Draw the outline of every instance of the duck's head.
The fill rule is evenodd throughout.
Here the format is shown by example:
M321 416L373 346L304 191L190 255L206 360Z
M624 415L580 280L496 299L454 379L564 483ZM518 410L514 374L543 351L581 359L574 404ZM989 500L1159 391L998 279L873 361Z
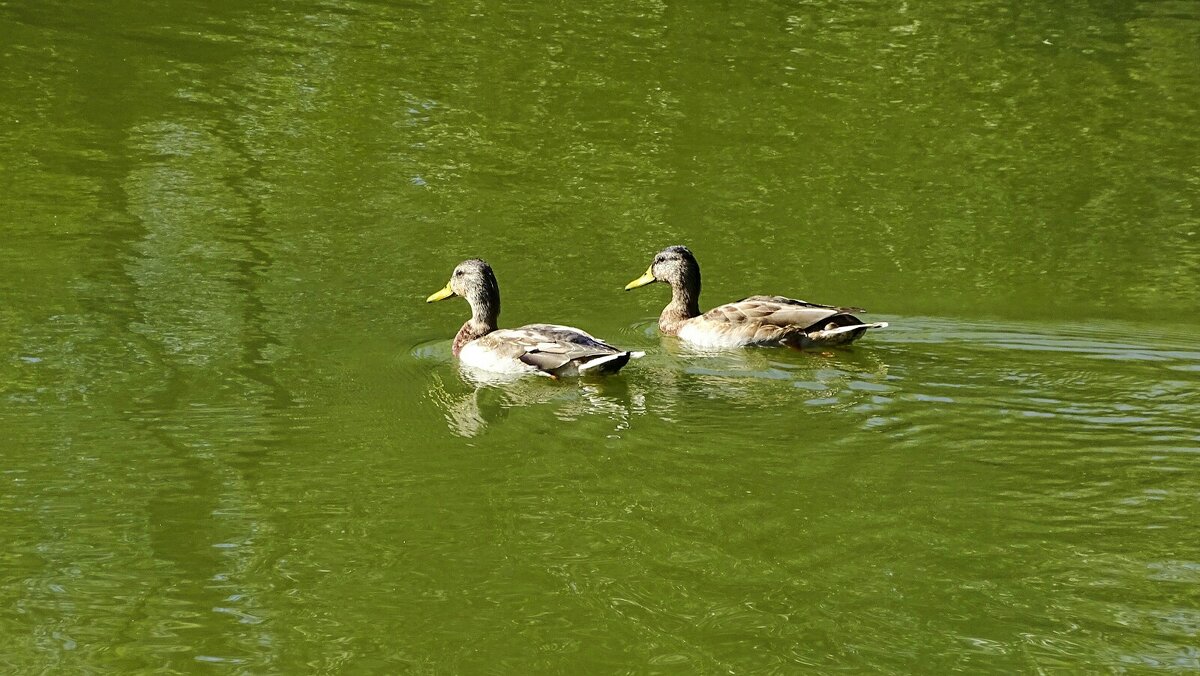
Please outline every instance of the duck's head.
M664 282L675 288L694 288L698 291L700 283L700 271L699 266L692 252L686 247L677 245L665 248L656 255L645 273L625 286L626 291L655 282Z
M494 272L488 263L480 259L468 259L457 265L445 287L427 298L425 302L430 303L455 296L465 297L473 307L487 306L498 314L500 301L498 285Z

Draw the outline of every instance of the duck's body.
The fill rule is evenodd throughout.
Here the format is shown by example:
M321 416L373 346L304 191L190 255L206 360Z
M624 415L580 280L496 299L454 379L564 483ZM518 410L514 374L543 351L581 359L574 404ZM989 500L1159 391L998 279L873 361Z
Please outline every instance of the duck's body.
M453 342L452 351L464 365L492 372L510 374L535 374L557 377L582 375L586 373L606 374L617 373L630 359L644 356L643 352L625 351L608 344L577 328L552 324L531 324L513 329L499 329L497 325L500 303L498 286L491 268L483 260L471 259L458 266L445 288L429 297L427 303L458 295L466 297L472 309L472 316L460 329Z
M703 314L699 311L700 275L698 263L687 247L675 246L660 252L644 275L626 286L627 290L657 281L667 282L672 288L672 300L661 313L658 324L663 334L676 336L687 343L704 348L732 348L750 346L786 346L798 349L846 345L860 338L868 329L887 327L886 323L865 323L852 314L862 309L817 304L781 296L756 295L716 307Z
M468 366L498 373L537 373L559 377L581 375L588 372L606 374L618 372L631 358L643 356L642 352L624 351L606 343L577 328L551 324L532 324L513 329L500 329L464 343L456 354L461 362Z

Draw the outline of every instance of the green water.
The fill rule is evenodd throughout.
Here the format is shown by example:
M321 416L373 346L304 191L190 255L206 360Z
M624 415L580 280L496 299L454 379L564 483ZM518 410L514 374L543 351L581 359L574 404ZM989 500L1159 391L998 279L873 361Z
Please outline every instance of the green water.
M1190 1L1060 3L644 2L501 4L299 0L275 3L2 1L0 11L0 671L6 673L1015 673L1200 671L1200 4ZM891 326L838 353L693 353L656 335L664 287L620 291L667 244L689 244L705 270L702 307L760 292L866 307ZM493 263L505 297L501 323L566 322L648 355L608 381L479 384L455 367L448 343L468 312L461 300L425 305L459 260L473 255Z

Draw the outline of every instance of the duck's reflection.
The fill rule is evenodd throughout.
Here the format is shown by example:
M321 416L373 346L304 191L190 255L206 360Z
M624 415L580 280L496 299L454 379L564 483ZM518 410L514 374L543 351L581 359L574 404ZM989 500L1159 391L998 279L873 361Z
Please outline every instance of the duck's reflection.
M663 351L677 366L663 374L655 392L676 392L681 397L703 396L736 407L764 408L802 403L813 405L850 406L860 404L865 398L892 390L888 365L875 350L794 351L771 348L753 348L734 350L708 350L696 348L671 338L663 338Z
M753 349L710 351L693 349L672 339L664 339L659 349L618 377L553 381L543 378L498 374L456 364L454 370L430 374L428 396L439 408L451 433L468 438L477 437L520 407L549 407L555 418L566 422L597 416L611 421L613 435L628 429L634 417L649 414L664 422L704 426L713 409L767 410L804 405L836 409L887 406L896 384L882 355L872 351L791 352L774 349Z
M458 364L457 369L462 382L472 389L467 393L455 393L456 384L448 384L439 374L431 374L429 396L441 410L449 429L458 436L472 438L481 434L490 426L503 419L514 407L551 406L555 417L564 421L572 421L587 416L602 416L613 422L613 434L627 429L633 416L645 414L645 395L623 378L574 379L569 382L556 382L541 378L493 373Z

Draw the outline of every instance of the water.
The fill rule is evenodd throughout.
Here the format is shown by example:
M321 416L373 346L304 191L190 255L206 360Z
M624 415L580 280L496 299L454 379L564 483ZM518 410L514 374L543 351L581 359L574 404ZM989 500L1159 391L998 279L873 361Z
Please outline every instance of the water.
M453 673L1140 672L1200 670L1200 548L1195 537L1200 481L1200 318L1200 6L1192 2L928 5L808 2L697 6L643 2L515 6L298 0L273 7L225 3L0 2L0 439L0 669L14 673ZM665 289L621 290L665 244L689 244L704 267L703 307L759 292L867 307L893 326L835 353L693 352L654 331ZM468 311L461 301L424 305L461 258L491 260L504 295L503 325L560 321L649 354L612 380L496 385L457 370L448 343Z

